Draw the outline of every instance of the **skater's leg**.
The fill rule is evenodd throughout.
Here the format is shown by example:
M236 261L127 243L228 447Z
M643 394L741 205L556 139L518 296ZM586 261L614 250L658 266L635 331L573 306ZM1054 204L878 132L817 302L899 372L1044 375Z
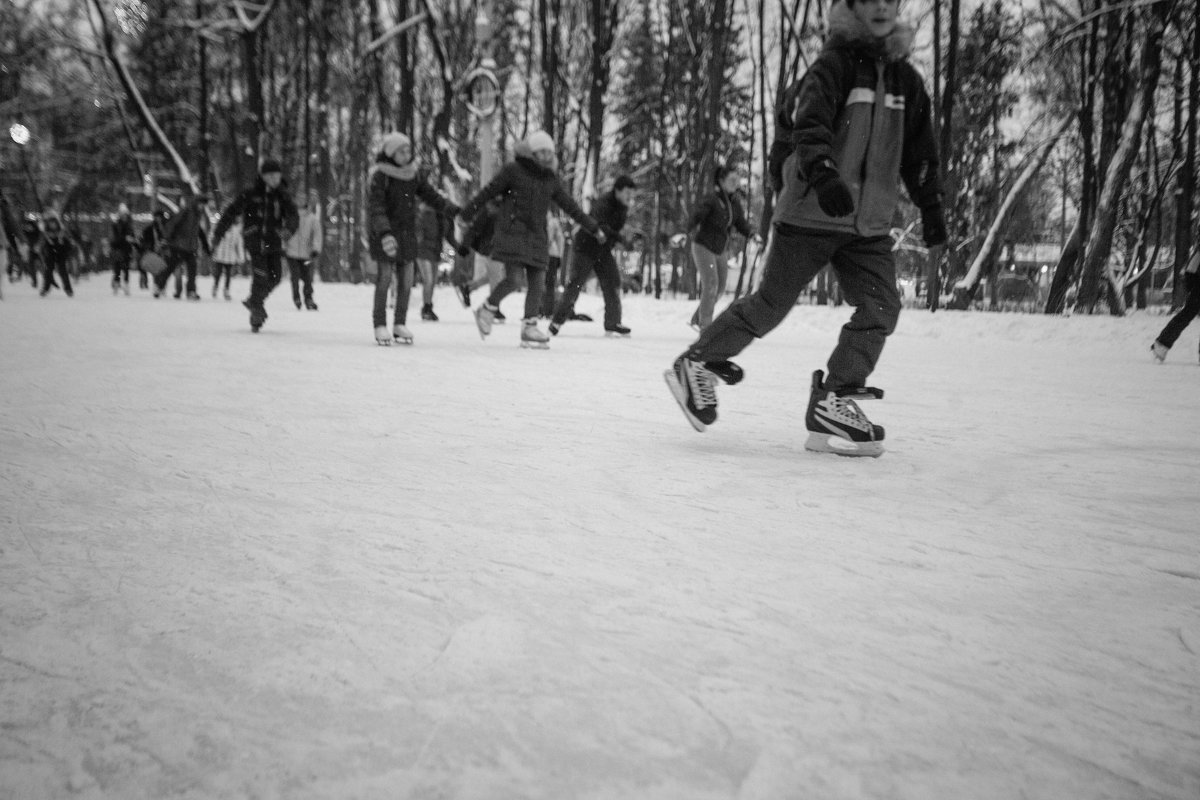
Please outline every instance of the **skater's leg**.
M540 315L548 318L553 316L556 297L556 288L561 260L558 256L550 256L545 276Z
M261 309L264 305L265 300L279 283L281 279L281 256L277 253L262 253L251 256L252 277L251 290L249 302L252 307Z
M889 236L856 239L838 250L832 257L832 263L847 302L856 308L850 320L841 330L838 343L829 359L825 388L831 390L862 387L874 369L888 336L895 330L901 308L901 300L896 284L895 263L891 248L893 243Z
M621 285L621 275L614 256L611 252L606 250L602 252L595 266L595 272L605 303L604 320L605 329L609 330L621 324L622 316Z
M582 255L578 251L573 249L570 261L570 276L564 287L563 294L557 304L553 313L552 322L555 326L561 326L568 318L582 288L593 273L594 261L589 257Z
M524 319L536 319L541 308L542 294L544 290L545 270L531 266L525 266L525 273L527 289L524 307Z
M71 282L69 258L65 254L54 259L57 271L61 280L61 285L64 292L69 296L73 296L73 288Z
M744 296L730 305L706 327L687 352L687 358L694 361L726 361L741 352L756 338L760 338L775 328L790 313L803 289L828 261L846 235L833 232L802 230L789 225L778 224L767 255L761 284L754 293Z
M301 304L300 281L302 263L300 259L296 259L289 256L287 259L288 269L292 292L293 303L299 308Z
M307 307L313 303L313 285L315 265L315 260L306 260L301 263L301 275L303 299Z
M428 259L418 259L416 263L418 268L422 285L422 302L423 306L432 306L435 282L436 278L434 262Z
M498 307L500 302L511 293L515 291L520 282L519 271L521 267L517 265L504 265L505 276L491 293L486 301L489 306L493 308Z
M718 297L719 275L718 263L721 259L720 255L713 252L698 243L692 243L691 248L694 263L696 264L697 276L700 286L700 298L697 310L693 317L693 323L699 326L701 330L711 324Z
M412 261L406 261L397 265L397 271L396 297L394 315L396 325L406 325L414 272L414 265Z
M183 254L183 260L186 270L186 293L189 298L197 296L196 282L198 265L195 251L188 251Z
M1185 286L1187 290L1187 295L1183 306L1169 321L1158 336L1156 341L1169 348L1173 346L1186 327L1200 314L1200 273L1184 273Z
M373 328L385 327L387 323L387 300L393 273L396 267L395 262L388 259L382 259L377 262L377 269L375 285L373 308Z

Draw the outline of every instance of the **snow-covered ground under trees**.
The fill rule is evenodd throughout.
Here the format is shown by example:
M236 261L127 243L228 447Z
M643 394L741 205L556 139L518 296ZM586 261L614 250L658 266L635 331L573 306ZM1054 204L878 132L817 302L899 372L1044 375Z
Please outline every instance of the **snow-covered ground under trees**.
M805 306L740 357L747 381L719 389L721 421L702 435L692 431L669 395L660 374L691 339L689 302L626 296L630 340L603 339L599 323L570 323L545 353L518 349L519 297L504 302L510 321L484 343L449 288L438 288L439 323L421 323L414 291L415 347L375 347L370 324L371 286L317 285L318 313L295 311L286 284L269 299L265 331L250 335L237 281L233 301L188 302L112 297L103 275L81 282L74 300L8 284L0 308L0 798L333 798L662 800L1200 798L1200 324L1189 329L1163 366L1146 351L1164 316L1081 317L906 311L873 379L888 395L865 410L888 430L888 453L876 460L806 454L802 418L811 371L822 366L849 309ZM599 318L600 298L590 293L578 305Z

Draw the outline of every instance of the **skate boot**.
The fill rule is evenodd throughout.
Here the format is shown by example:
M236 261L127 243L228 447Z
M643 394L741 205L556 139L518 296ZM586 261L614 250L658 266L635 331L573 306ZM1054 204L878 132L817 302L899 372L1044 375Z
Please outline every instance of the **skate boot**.
M128 281L125 281L123 285L123 289L125 296L130 296L130 286Z
M455 284L455 290L460 300L465 308L470 308L470 297L471 291L469 285L465 283Z
M806 429L810 432L804 448L809 451L831 453L846 456L862 456L879 457L884 451L882 443L885 437L883 427L871 423L852 398L869 399L882 399L883 391L870 387L832 391L823 387L824 374L820 369L813 373L811 394L805 418Z
M588 322L592 322L593 318L589 315L585 313L572 312L569 319L573 321Z
M421 312L421 317L423 321L431 321L436 322L440 320L434 312L432 304L423 304Z
M520 347L527 349L549 349L549 340L548 336L537 328L537 318L528 318L523 320L522 329L520 339Z
M299 297L294 297L293 301L295 306L297 310L302 310L303 306L301 301Z
M702 432L717 420L717 403L713 374L703 362L689 360L686 356L680 356L674 363L672 368L664 372L664 378L673 396L695 431Z
M506 323L507 319L505 315L501 312L498 306L492 310L493 320L494 324L502 324Z
M187 294L187 300L192 301L200 301L201 299L200 295L193 291Z
M1170 349L1156 340L1152 344L1150 348L1153 357L1157 363L1163 363Z
M409 345L413 344L413 334L404 324L396 324L393 328L393 338L396 343Z
M561 323L551 321L548 326L549 334L556 337L561 329Z
M231 301L231 295L230 291L227 289L225 290L224 291L223 296L226 301Z
M386 326L377 326L374 328L376 344L380 346L391 346L393 343L393 338L390 336Z
M318 306L312 298L308 298L304 301L306 310L316 311L318 310Z
M740 382L744 377L744 372L740 366L731 361L726 360L705 362L705 367L712 373L726 384L731 386Z
M477 326L482 339L490 335L497 308L489 305L485 301L474 313Z
M268 317L264 307L260 304L254 304L249 298L243 302L244 307L248 309L250 313L249 321L252 332L257 333L265 322Z
M214 284L212 291L212 299L216 299L218 292L218 285Z
M605 326L605 333L606 337L613 337L628 338L631 333L631 329L625 326L618 324L609 326Z
M112 287L113 295L116 296L118 295L120 290L120 286L119 282L113 282Z

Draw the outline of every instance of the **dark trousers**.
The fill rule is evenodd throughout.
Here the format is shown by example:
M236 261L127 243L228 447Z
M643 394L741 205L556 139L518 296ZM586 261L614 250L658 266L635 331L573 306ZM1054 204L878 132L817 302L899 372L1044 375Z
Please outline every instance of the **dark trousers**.
M621 286L621 276L614 257L610 251L602 249L597 252L588 251L584 252L573 248L571 258L571 267L570 278L565 286L563 295L556 307L553 316L553 322L560 325L568 318L584 285L594 272L600 286L605 303L604 326L608 328L620 324L622 315L620 290Z
M269 295L281 281L282 275L281 253L259 253L250 255L250 260L252 273L250 297L248 301L252 308L261 308Z
M128 286L130 270L130 263L132 256L132 252L127 249L117 249L112 252L113 274L112 281L115 286L123 281Z
M373 327L385 327L387 323L386 307L388 292L394 272L397 276L397 284L394 317L395 325L406 325L410 293L413 285L414 265L412 261L400 263L386 259L380 259L377 263L373 310Z
M225 291L229 291L231 276L235 265L213 261L214 285L214 293L219 286L223 274Z
M303 300L307 302L313 299L313 261L288 257L288 262L293 299L296 304L300 304L302 298L300 288L303 283Z
M795 305L800 294L827 262L832 264L848 303L856 308L849 322L844 326L828 363L826 388L833 389L864 387L867 377L873 372L887 337L894 331L901 307L890 236L862 237L853 233L803 229L777 223L758 290L734 302L709 325L686 353L689 360L716 361L732 358L781 323Z
M505 276L496 286L486 301L491 307L498 307L500 302L511 293L519 289L523 278L527 286L523 317L525 319L536 319L538 315L544 288L544 268L520 264L505 264Z
M1200 273L1183 273L1187 294L1183 307L1169 321L1157 338L1158 342L1169 348L1173 346L1186 327L1200 314Z
M54 274L56 271L61 281L61 287L68 296L73 296L73 291L68 266L69 254L65 253L59 254L51 253L45 258L44 265L43 284L42 295L48 293L51 288L57 285L54 280Z
M545 276L544 289L540 307L540 315L549 318L553 316L556 300L557 284L561 261L558 256L550 256Z
M197 294L196 288L197 260L195 252L169 247L165 257L167 267L155 277L156 287L161 291L165 289L168 279L179 270L181 272L186 271L186 291L189 296ZM175 297L179 297L181 288L177 274Z

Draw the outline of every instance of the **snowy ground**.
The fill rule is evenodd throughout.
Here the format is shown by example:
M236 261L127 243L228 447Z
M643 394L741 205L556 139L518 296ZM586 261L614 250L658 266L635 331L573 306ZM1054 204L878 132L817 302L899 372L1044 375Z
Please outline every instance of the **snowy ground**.
M414 322L415 347L376 348L370 336L370 286L318 286L319 313L294 311L285 286L269 300L270 322L255 337L236 301L182 302L111 296L103 276L81 284L74 300L7 284L0 308L0 798L401 798L646 800L1200 798L1200 370L1194 325L1163 366L1151 364L1146 348L1165 318L1146 314L1125 319L906 311L873 380L888 396L866 410L888 430L888 453L876 460L806 454L801 419L810 372L822 366L848 309L800 306L777 332L744 352L745 384L720 388L721 420L705 434L694 433L671 400L660 374L691 339L688 302L625 298L632 340L604 340L598 323L570 323L546 353L517 348L519 297L504 303L511 321L484 343L448 289L438 289L439 324ZM598 316L600 299L590 294L578 306Z

